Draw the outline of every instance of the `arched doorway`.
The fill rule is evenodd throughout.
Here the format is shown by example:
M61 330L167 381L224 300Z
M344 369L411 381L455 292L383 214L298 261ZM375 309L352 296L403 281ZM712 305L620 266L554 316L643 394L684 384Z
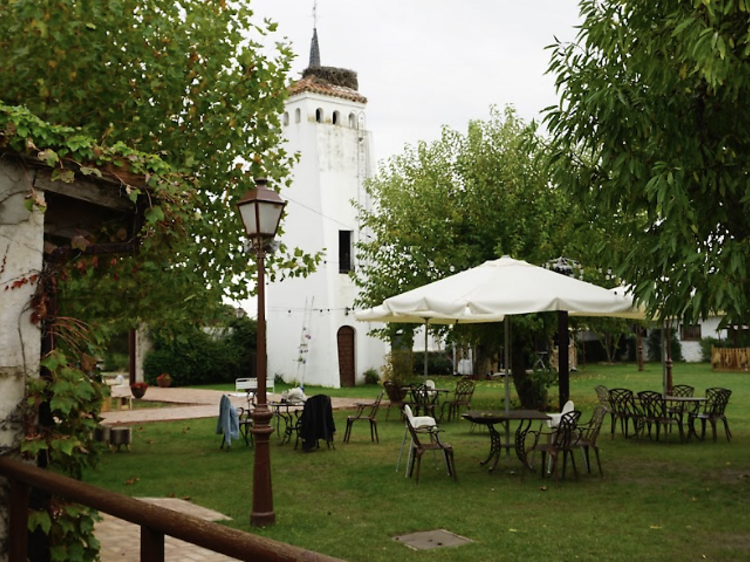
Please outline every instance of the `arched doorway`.
M342 326L337 333L337 341L340 385L343 387L351 387L355 386L355 348L354 344L355 338L355 334L354 329L350 326Z

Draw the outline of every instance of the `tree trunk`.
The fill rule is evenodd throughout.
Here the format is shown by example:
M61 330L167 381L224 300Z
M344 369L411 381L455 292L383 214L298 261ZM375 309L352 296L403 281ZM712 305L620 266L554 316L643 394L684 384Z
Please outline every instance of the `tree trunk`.
M543 405L540 401L539 394L534 386L532 380L526 372L526 367L525 340L514 337L512 343L511 350L511 371L515 387L523 409L539 409Z

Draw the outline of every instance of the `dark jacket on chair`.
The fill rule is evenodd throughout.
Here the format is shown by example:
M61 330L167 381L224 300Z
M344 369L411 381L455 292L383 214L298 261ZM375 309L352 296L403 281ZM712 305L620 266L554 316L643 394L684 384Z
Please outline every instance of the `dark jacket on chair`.
M330 397L326 395L315 395L306 401L303 412L300 419L299 432L299 437L302 441L303 450L308 451L318 446L318 441L323 438L330 446L333 441L333 435L336 431L333 417Z

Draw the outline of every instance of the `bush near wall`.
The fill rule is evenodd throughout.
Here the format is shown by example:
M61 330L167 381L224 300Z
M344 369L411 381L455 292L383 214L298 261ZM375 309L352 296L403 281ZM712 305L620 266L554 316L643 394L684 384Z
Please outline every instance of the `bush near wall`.
M253 360L255 349L255 321L245 318L232 320L228 329L209 334L201 328L190 328L170 337L154 335L154 348L144 359L144 376L147 383L153 385L160 374L170 373L174 386L196 385L234 382L236 378L249 376L253 370Z
M428 352L428 375L449 375L453 374L453 366L451 358L443 352ZM420 375L424 374L424 352L415 352L413 355L413 372Z
M659 362L662 360L661 329L650 329L648 335L648 361L655 362ZM685 360L682 354L682 346L676 335L676 330L672 329L670 332L670 354L672 362L681 362Z

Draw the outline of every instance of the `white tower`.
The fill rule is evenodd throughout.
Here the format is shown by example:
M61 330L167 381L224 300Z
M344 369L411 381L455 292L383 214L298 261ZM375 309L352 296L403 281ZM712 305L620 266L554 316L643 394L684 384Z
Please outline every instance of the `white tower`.
M383 341L367 336L367 324L356 322L352 308L357 289L348 274L357 267L355 244L363 236L352 200L369 207L363 183L372 174L371 135L365 128L366 98L359 93L356 73L350 70L320 66L317 30L313 32L310 65L303 73L303 78L291 86L283 123L288 152L300 152L302 158L292 171L292 186L281 193L288 202L282 240L289 247L298 247L311 254L325 249L324 261L315 273L304 279L288 279L270 284L266 292L267 314L268 377L281 375L285 381L334 387L351 386L363 382L363 371L382 366L386 349Z

